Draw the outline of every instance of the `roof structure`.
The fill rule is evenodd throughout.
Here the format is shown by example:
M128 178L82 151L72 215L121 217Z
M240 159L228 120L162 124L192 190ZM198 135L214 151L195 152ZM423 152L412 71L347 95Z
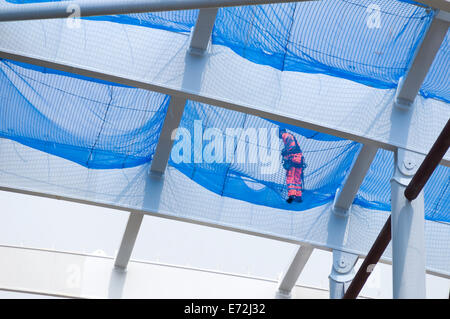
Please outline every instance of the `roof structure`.
M353 275L353 267L358 257L366 255L389 215L393 215L392 242L381 259L394 265L394 297L424 297L424 272L450 277L450 152L446 152L417 199L410 201L401 195L450 118L450 32L450 4L445 1L336 0L320 1L125 1L73 1L5 0L0 3L0 115L0 189L118 209L131 212L115 264L120 268L127 267L143 216L147 214L291 242L301 245L280 286L280 294L288 295L314 248L333 250L336 265L331 275L331 297L342 297ZM286 173L280 161L279 128L285 128L295 136L305 157L303 202L287 204ZM402 273L404 261L416 265Z

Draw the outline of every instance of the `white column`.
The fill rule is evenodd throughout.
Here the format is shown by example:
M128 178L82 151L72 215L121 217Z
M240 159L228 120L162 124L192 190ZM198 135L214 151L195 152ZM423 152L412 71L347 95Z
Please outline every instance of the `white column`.
M392 236L392 260L393 282L393 297L402 299L407 298L426 298L426 292L425 287L426 273L425 264L426 260L424 236L424 195L422 191L416 199L412 201L407 200L404 194L406 188L419 166L421 159L411 153L402 150L398 150L395 157L395 170L394 175L391 181L391 212L392 224L391 228Z
M134 212L130 213L126 228L124 233L122 239L119 250L114 263L115 267L121 269L126 269L132 253L137 237L144 215L145 214L139 213Z
M151 169L150 167L151 172L161 175L163 174L166 168L170 155L173 143L172 137L179 125L184 111L185 105L187 100L184 98L175 96L171 96L166 115L160 135L155 153L152 160Z
M217 8L209 8L207 9L200 9L196 24L191 33L191 36L189 49L190 53L200 55L204 54L206 51L210 42L211 36L215 21L218 10Z
M335 213L342 215L346 215L351 206L356 195L377 152L378 147L368 144L364 144L361 149L356 160L353 165L351 170L347 177L343 186L341 190L337 194L335 199L333 208Z
M294 257L282 279L280 283L278 288L277 297L282 298L291 298L291 292L297 281L301 273L312 253L314 248L309 245L302 245L297 251Z
M411 65L405 77L401 79L398 85L395 102L395 106L406 108L410 107L418 93L421 86L447 33L450 23L450 13L437 10L437 11L415 55Z

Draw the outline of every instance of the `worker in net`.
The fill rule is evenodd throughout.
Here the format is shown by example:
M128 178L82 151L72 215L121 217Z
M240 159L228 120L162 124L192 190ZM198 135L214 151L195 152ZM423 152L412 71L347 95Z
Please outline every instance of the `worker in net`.
M294 201L298 202L302 202L303 178L304 161L302 152L296 139L294 135L290 133L284 128L279 128L279 138L284 142L284 147L281 153L283 162L283 167L286 171L286 181L288 193L288 197L286 201L291 204Z

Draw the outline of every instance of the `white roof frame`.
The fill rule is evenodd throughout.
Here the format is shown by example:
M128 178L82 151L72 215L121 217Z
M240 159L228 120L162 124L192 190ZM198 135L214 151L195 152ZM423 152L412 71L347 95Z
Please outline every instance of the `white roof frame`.
M252 100L247 96L247 100L242 101L237 94L231 97L223 94L239 86L239 81L224 84L228 87L224 90L220 91L209 88L204 78L212 77L217 70L206 66L213 64L214 56L206 56L202 58L203 62L195 61L193 57L186 56L181 83L176 81L174 85L166 83L168 78L164 79L164 71L157 66L149 70L150 64L145 65L147 74L162 74L161 78L144 78L135 72L136 65L129 65L117 71L112 66L120 65L121 57L117 52L113 52L112 58L116 63L109 61L111 68L99 61L100 56L85 58L81 52L68 53L68 48L63 48L63 54L55 56L46 48L33 46L26 40L20 43L11 43L11 39L21 36L16 34L12 38L0 39L0 56L2 57L87 76L137 87L171 95L178 110L174 120L165 123L158 149L165 148L156 152L156 158L161 157L155 164L161 167L155 171L164 172L171 144L168 135L179 122L185 102L189 99L275 120L308 128L364 143L371 146L373 155L378 147L393 150L400 148L425 155L439 132L440 127L418 143L412 144L408 138L409 133L420 129L420 123L404 126L412 117L401 114L394 106L385 112L391 112L391 128L386 136L378 136L370 127L353 126L350 122L342 128L330 118L309 116L307 106L301 110L302 117L295 117L258 103L258 99ZM407 101L412 104L445 35L449 26L448 13L437 15L423 40L405 80L401 84L397 92L397 101ZM200 49L201 53L206 50L210 34L217 11L213 9L208 16L200 14L198 24L204 17L206 27L196 29L189 48ZM116 266L125 268L131 254L132 248L127 246L128 240L124 237L120 251L125 252L125 260L116 260ZM294 277L298 276L307 260L303 262L291 264L291 268L296 265L302 266L290 271L292 278L286 275L287 286L291 286ZM138 222L128 234L134 236L131 241L133 245L143 216L141 210L136 216ZM12 19L31 17L30 13L25 10L18 16L7 15ZM138 53L145 53L143 46L133 42L133 51L136 47ZM395 139L399 129L410 128L399 139ZM13 30L0 24L0 29L8 35ZM441 164L450 166L450 156L446 155ZM47 26L55 32L54 23L49 22ZM351 203L353 196L347 197L345 203ZM0 14L0 21L5 18L3 10ZM24 34L25 39L32 40L29 35ZM166 8L158 11L179 10ZM313 246L303 246L312 251ZM284 103L288 104L293 102L288 99ZM240 1L228 1L236 4ZM367 123L373 126L373 120ZM194 87L189 82L196 82ZM354 127L360 129L355 133ZM132 30L133 26L125 26ZM37 195L51 197L46 194ZM254 88L259 89L257 83ZM49 18L54 16L43 16Z

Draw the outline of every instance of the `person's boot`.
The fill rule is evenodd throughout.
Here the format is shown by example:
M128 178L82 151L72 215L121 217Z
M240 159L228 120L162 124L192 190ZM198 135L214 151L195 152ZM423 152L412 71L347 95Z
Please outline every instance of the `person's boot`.
M302 197L300 196L295 196L295 200L294 198L295 201L300 203L303 202Z
M286 202L290 204L290 202L291 204L294 199L294 196L289 196L286 201Z

